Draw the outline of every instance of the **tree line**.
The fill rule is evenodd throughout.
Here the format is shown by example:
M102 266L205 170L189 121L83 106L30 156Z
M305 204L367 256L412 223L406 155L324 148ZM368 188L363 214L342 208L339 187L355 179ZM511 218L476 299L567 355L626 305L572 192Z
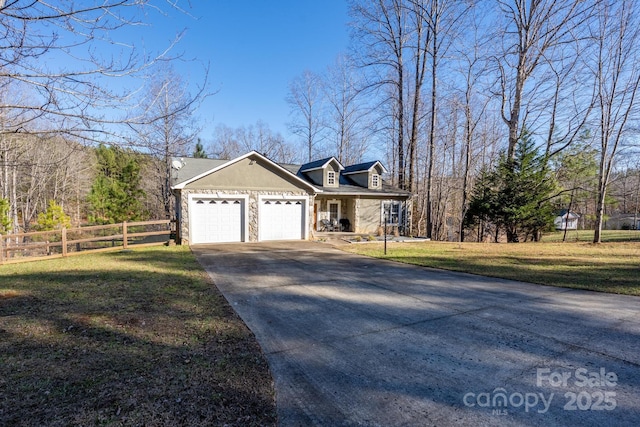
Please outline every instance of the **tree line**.
M174 71L173 63L184 60L175 50L185 32L180 31L162 48L154 52L131 40L131 29L135 28L138 36L143 37L149 19L169 19L172 13L186 13L177 2L165 0L107 0L99 1L50 3L44 2L0 2L0 26L4 29L0 42L0 196L1 232L16 232L51 227L51 218L59 218L59 224L106 223L146 217L167 218L173 214L173 198L170 191L170 165L172 156L185 156L191 151L200 128L194 117L200 103L210 95L207 89L208 66L193 62L193 70L201 69L199 82L186 82Z
M128 148L100 145L96 147L88 147L59 138L28 137L16 136L12 147L0 153L4 160L7 153L19 154L19 161L11 163L3 162L4 167L0 176L0 186L3 192L0 196L0 233L5 234L21 232L53 230L62 227L78 226L86 224L109 224L127 221L166 218L162 196L164 181L159 173L162 163L157 157Z
M535 239L548 228L557 209L569 209L582 214L582 226L596 228L596 242L608 211L638 212L640 163L637 148L639 110L637 96L640 83L639 18L636 4L629 0L554 0L349 0L351 47L324 70L307 70L291 81L286 99L291 108L290 141L262 122L234 129L220 124L210 140L200 141L201 124L195 119L200 103L208 96L206 64L199 84L183 81L170 65L181 57L171 53L182 37L179 32L165 49L151 54L126 41L128 27L140 25L151 13L165 14L179 9L175 1L119 0L54 6L44 3L0 2L0 19L6 34L0 41L0 207L4 229L29 230L55 202L74 223L115 221L119 218L168 217L173 215L170 175L172 157L193 155L232 158L253 148L282 163L303 162L318 156L335 155L342 163L355 163L377 153L385 157L392 183L414 194L411 232L439 240ZM122 199L136 202L125 208Z
M294 118L292 128L310 156L315 150L351 156L350 143L384 152L395 184L414 193L413 232L438 240L484 239L501 235L509 242L533 237L553 226L553 212L566 207L584 214L588 226L596 229L595 242L600 242L600 231L607 212L616 209L619 178L631 176L638 180L638 90L640 82L640 17L636 3L628 0L554 1L503 0L493 1L439 0L351 0L351 45L350 54L318 75L307 70L292 82L288 97ZM527 171L538 180L537 185L513 185ZM624 209L637 212L637 199L631 207L628 196L623 196ZM493 195L493 200L480 200L487 190ZM352 156L357 159L364 154L355 149Z

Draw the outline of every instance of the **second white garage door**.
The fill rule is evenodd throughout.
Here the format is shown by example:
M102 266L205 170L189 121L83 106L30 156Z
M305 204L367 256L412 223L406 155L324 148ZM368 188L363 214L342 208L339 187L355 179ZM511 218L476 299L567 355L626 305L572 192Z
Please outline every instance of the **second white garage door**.
M270 199L264 199L260 201L259 220L259 230L260 240L299 240L304 239L304 227L305 203L304 199L298 200Z
M208 198L194 198L191 202L191 240L193 244L204 243L231 242L239 242L243 241L243 207L244 201L241 199L230 199Z

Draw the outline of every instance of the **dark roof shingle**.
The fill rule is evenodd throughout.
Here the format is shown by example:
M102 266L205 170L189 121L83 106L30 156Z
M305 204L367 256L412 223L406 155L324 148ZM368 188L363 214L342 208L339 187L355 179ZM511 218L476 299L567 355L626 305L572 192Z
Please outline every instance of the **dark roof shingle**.
M301 165L299 170L302 172L309 170L316 169L322 167L328 162L333 159L339 164L340 164L335 157L330 157L326 158L314 161Z
M380 163L377 161L370 161L372 162L367 162L354 165L347 166L343 171L343 173L363 172L367 171L373 166L377 163Z

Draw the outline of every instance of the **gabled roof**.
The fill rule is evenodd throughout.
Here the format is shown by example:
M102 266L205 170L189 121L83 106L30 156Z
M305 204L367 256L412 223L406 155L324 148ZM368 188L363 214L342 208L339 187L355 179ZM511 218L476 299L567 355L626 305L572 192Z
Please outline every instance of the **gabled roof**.
M277 163L269 159L263 155L255 151L252 151L232 160L224 161L217 161L211 160L210 166L208 169L177 183L170 188L175 189L182 189L187 185L208 175L209 175L249 157L254 156L263 161L269 164L293 180L318 193L322 192L322 190L317 188L304 179L291 172ZM188 159L190 162L197 159Z
M308 163L302 166L293 164L279 164L254 150L235 159L229 160L200 159L190 158L177 158L175 163L183 165L172 170L172 189L183 189L187 185L204 177L236 163L251 156L259 161L263 161L292 181L312 190L316 193L322 193L348 196L355 195L395 196L410 197L411 193L392 186L383 181L381 188L373 189L363 187L354 181L347 174L364 173L379 164L383 171L386 172L384 166L378 161L367 162L345 168L340 163L335 157L331 157ZM328 163L335 160L341 170L339 176L339 187L331 187L315 186L303 172L326 167Z
M339 161L334 157L330 157L328 158L322 159L307 163L300 166L299 172L306 172L314 170L321 169L325 168L331 161L335 161L338 165L338 166L341 171L345 169Z
M567 209L563 209L558 212L558 216L561 217L566 217L571 219L575 219L580 217L580 215L572 211L570 212L567 211Z
M172 178L172 185L178 184L222 165L230 161L227 159L213 159L191 158L172 158L172 164L182 165L177 168L173 166L171 172Z
M367 162L354 165L348 166L342 171L342 174L346 175L350 174L367 172L377 165L379 165L384 173L387 173L387 171L380 161L370 161L372 162Z

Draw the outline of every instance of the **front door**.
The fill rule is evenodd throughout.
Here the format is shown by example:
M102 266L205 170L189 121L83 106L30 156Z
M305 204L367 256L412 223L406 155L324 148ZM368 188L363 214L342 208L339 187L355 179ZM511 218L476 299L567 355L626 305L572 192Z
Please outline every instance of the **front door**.
M339 224L340 216L340 201L331 201L328 203L329 217L329 218L332 223L336 228L336 230L340 230L339 229L340 222Z

